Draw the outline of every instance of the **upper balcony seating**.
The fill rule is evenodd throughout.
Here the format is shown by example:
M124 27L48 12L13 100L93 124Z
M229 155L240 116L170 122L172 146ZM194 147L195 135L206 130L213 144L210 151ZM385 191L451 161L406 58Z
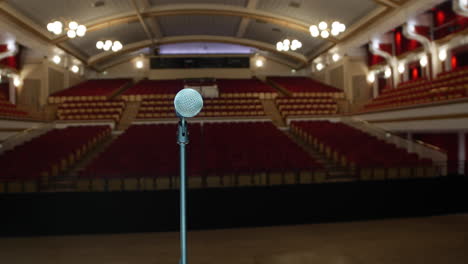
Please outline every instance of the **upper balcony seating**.
M415 80L399 84L397 89L386 89L381 92L383 93L373 100L368 104L364 106L364 110L373 110L420 104L443 101L467 97L468 93L468 67L464 67L448 72L442 73L435 79L431 81L424 79Z
M165 99L174 98L178 91L184 88L184 80L142 80L136 84L125 91L122 95L122 99L129 101L141 101L147 99Z
M117 93L122 89L130 82L130 79L102 79L98 80L89 80L76 85L64 90L57 92L53 94L49 97L49 103L61 103L67 101L87 101L106 100Z
M332 115L338 113L338 105L335 98L328 96L316 96L314 97L279 97L275 99L278 109L283 117L285 118L289 116L312 115Z
M199 187L203 184L212 184L208 179L210 174L219 187L221 177L225 176L223 185L228 185L228 179L232 180L229 175L235 175L262 172L276 172L295 171L320 169L321 165L317 163L304 151L270 123L252 123L222 123L204 124L203 128L198 124L189 124L190 142L187 148L187 175L189 179L189 185L197 182ZM161 125L133 125L122 135L113 142L110 147L86 168L81 174L80 179L85 182L84 189L88 188L90 179L92 188L101 190L106 187L99 181L107 181L109 189L117 190L131 186L142 189L169 188L178 188L176 182L179 175L179 148L175 142L176 124L163 124ZM203 177L208 177L206 182L202 183Z
M36 191L39 183L46 184L49 177L55 176L60 172L68 168L87 152L92 147L105 137L109 135L111 130L109 126L83 126L79 127L68 127L64 129L56 129L38 137L0 155L0 165L2 169L0 172L0 192L5 191L11 192L30 191Z
M220 97L227 98L238 98L253 97L257 97L261 99L271 99L276 98L278 94L276 90L268 85L257 79L217 79L216 82L218 86Z
M59 106L57 113L57 118L60 120L111 120L118 121L123 113L125 106L125 102L122 100L97 100L93 101L67 101Z
M11 118L13 119L18 118L20 119L25 118L29 118L29 114L24 111L16 109L16 105L15 105L9 102L7 98L5 98L4 94L0 94L0 118Z
M255 97L251 98L234 98L230 99L226 98L216 98L212 99L208 98L204 98L204 105L201 112L196 117L243 117L247 116L252 117L264 116L265 115L262 104L259 99ZM137 117L138 119L165 118L172 118L176 117L172 97L171 99L151 100L143 100L140 107Z
M394 145L380 140L361 131L353 128L342 123L334 123L327 121L293 121L291 124L291 129L307 141L315 146L331 158L345 166L358 169L370 168L379 169L419 167L420 166L430 166L432 161L425 159L419 159L417 155L413 153L408 153L406 150L398 148Z
M309 78L305 77L268 77L268 81L272 82L277 85L290 92L293 97L325 97L344 98L344 94L343 91L331 86Z

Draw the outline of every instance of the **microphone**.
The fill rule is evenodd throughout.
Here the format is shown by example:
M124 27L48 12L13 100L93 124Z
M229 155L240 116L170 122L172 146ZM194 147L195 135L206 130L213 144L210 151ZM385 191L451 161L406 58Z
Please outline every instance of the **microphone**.
M201 95L196 90L189 88L185 88L177 93L174 99L174 104L176 113L179 117L186 118L193 117L197 115L201 110L203 106L203 99Z

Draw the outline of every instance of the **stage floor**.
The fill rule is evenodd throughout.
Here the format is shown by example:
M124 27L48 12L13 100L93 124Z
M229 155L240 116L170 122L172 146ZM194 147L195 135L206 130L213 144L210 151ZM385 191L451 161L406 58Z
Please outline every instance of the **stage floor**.
M189 232L189 264L268 264L325 263L344 264L350 263L377 264L383 263L402 264L428 264L437 263L464 264L468 263L468 214L432 217L345 223L317 224L310 225L202 231ZM78 264L122 264L126 263L153 264L178 263L178 233L143 233L139 234L97 235L18 238L0 238L0 263L18 263L53 264L57 263Z

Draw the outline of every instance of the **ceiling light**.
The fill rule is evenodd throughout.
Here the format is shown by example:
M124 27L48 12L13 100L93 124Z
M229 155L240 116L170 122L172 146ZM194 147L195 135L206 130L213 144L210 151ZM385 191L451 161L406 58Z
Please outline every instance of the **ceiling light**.
M340 59L340 55L336 53L335 52L332 56L332 60L335 62L336 62Z
M47 30L50 32L54 32L55 26L55 24L51 22L47 24Z
M87 29L86 26L82 25L79 25L76 30L76 34L80 37L83 37L86 33Z
M135 64L136 68L141 69L142 69L144 65L143 62L144 61L138 60Z
M15 76L13 80L13 83L15 87L17 87L21 86L21 81L19 77L17 76Z
M338 28L332 28L331 33L334 37L335 36L339 35L340 31Z
M263 60L259 59L257 59L256 62L256 66L259 67L263 67L264 64Z
M323 21L319 23L318 28L321 30L326 30L328 26L329 25L325 22Z
M77 29L79 25L76 21L70 21L68 25L69 29L76 30L77 30Z
M426 56L422 56L424 57L421 57L420 62L421 67L425 67L427 65L428 61Z
M79 68L77 65L74 65L71 67L71 71L75 73L78 73L80 69Z
M324 31L321 32L320 36L325 39L329 37L330 33L329 35L329 32L324 30Z
M76 31L70 29L70 30L67 31L67 35L68 37L73 39L74 38L76 37Z
M283 41L283 45L288 46L291 44L289 39L284 39Z
M341 23L339 27L340 32L344 32L346 29L346 25L342 23Z
M438 57L440 61L445 61L447 57L447 51L444 49L443 49L439 51Z
M321 71L324 67L325 66L321 63L319 63L316 65L316 69L319 71Z
M98 49L102 49L104 45L104 42L102 41L97 41L96 44L96 48Z
M401 63L399 64L397 69L400 74L404 73L405 69L405 64L403 63Z
M57 55L55 55L52 59L52 60L55 64L59 64L61 61L61 57Z
M283 49L283 43L281 42L277 42L276 47L277 51L282 51Z
M332 29L337 28L335 29L339 29L341 23L337 21L334 21L331 25Z
M283 51L289 51L290 48L288 44L287 46L283 46Z
M367 77L367 79L369 83L373 83L375 80L375 76L373 72L370 72Z

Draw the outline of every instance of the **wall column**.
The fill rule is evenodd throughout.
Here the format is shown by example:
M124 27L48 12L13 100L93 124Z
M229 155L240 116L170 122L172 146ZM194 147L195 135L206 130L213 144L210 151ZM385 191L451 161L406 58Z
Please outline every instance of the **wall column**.
M458 135L458 159L459 163L458 168L458 173L463 175L465 173L465 169L466 151L466 141L465 132L459 132Z

